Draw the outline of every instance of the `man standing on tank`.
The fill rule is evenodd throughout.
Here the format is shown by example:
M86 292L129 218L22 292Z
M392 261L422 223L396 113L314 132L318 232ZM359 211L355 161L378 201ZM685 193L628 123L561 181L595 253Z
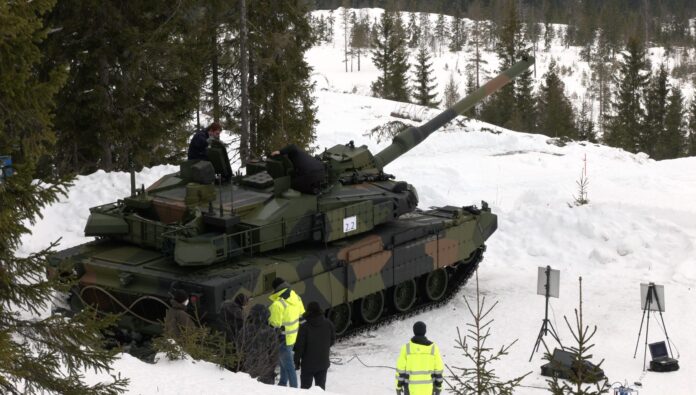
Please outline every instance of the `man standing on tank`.
M278 151L274 151L271 155L272 157L281 155L286 156L292 162L294 169L294 173L291 178L291 187L300 192L308 194L316 194L321 190L321 185L324 181L326 176L326 171L323 163L305 152L294 144L290 144Z
M206 128L198 130L191 139L188 149L188 160L208 160L207 151L210 144L209 139L213 138L218 140L222 130L221 125L217 122L213 122Z
M285 386L289 383L291 387L297 388L298 386L293 357L293 348L296 342L300 324L300 317L306 312L301 298L291 289L289 284L281 278L276 278L272 283L274 293L269 296L271 303L269 307L270 316L268 322L272 327L281 329L280 359L280 376L278 385Z

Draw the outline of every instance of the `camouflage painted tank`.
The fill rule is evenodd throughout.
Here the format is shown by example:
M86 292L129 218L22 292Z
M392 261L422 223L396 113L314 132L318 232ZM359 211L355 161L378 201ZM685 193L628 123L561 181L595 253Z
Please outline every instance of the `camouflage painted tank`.
M339 334L444 301L463 282L480 260L487 240L497 227L497 218L483 201L481 207L444 206L425 211L417 210L418 196L413 186L384 172L384 167L424 140L429 135L528 68L534 59L524 59L473 93L421 126L408 128L397 135L390 146L373 156L366 146L336 145L318 156L326 168L326 178L318 194L302 194L290 188L294 170L291 162L283 157L248 163L246 175L232 174L225 147L219 142L211 144L207 161L185 161L177 173L166 175L149 187L137 189L131 174L131 196L92 209L84 232L96 240L60 252L51 258L52 272L71 269L80 280L62 307L75 312L89 305L101 311L121 314L119 329L127 336L159 334L172 288L186 289L191 295L189 307L205 322L215 326L222 303L244 292L257 303L267 303L274 279L281 277L290 283L306 303L317 300L333 321Z

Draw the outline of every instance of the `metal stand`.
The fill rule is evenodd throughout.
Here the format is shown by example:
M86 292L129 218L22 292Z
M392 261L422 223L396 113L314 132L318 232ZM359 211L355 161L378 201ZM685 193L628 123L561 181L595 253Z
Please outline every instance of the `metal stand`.
M538 336L529 360L531 363L534 353L538 351L540 345L543 341L543 337L550 332L552 337L558 342L562 349L564 348L561 343L556 331L551 322L548 318L549 294L550 283L550 275L551 269L548 265L545 272L546 276L545 289L545 316L542 323Z
M655 284L651 282L648 286L648 290L646 298L637 341L634 353L634 359L635 359L642 331L643 323L645 321L646 325L643 366L643 371L645 371L648 342L650 315L651 308L653 304L656 304L659 315L662 322L662 327L666 338L670 356L673 356L670 343L662 313L662 307L655 289ZM646 314L647 312L647 320L645 320Z

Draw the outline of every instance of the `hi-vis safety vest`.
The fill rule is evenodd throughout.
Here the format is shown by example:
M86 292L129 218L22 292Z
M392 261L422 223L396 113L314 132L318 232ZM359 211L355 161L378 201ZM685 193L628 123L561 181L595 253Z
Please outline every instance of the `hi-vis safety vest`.
M434 387L439 389L442 385L443 381L442 375L444 367L438 347L434 344L428 346L415 343L412 341L403 346L397 361L396 381L397 389L403 389L404 395L432 395Z
M273 327L279 328L283 326L286 345L291 346L295 344L299 329L300 321L300 317L304 314L305 310L302 300L294 291L290 290L290 295L286 300L280 296L288 289L285 288L269 296L272 303L269 307L270 315L268 322Z

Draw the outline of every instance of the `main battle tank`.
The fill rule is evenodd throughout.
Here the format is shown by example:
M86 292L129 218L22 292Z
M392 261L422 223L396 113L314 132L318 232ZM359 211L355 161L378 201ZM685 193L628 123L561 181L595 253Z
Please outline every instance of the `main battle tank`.
M388 147L373 156L366 146L336 145L317 157L326 168L326 177L316 194L301 193L290 188L295 171L292 162L283 156L248 163L245 175L233 174L224 145L214 141L208 151L208 161L184 161L178 173L168 174L147 188L135 188L135 175L131 174L131 195L112 203L91 208L84 234L97 239L59 252L50 259L49 274L71 273L80 280L59 308L75 312L90 306L100 311L120 314L119 335L136 339L160 333L172 289L185 289L190 295L189 311L211 326L219 325L222 304L242 293L253 298L253 303L268 303L273 281L280 277L289 282L305 303L316 300L332 320L339 335L444 302L464 282L480 262L487 238L497 229L497 218L484 201L480 206L447 206L418 211L418 198L415 187L384 172L384 168L440 128L527 69L535 60L527 57L422 126L408 128L399 133Z

